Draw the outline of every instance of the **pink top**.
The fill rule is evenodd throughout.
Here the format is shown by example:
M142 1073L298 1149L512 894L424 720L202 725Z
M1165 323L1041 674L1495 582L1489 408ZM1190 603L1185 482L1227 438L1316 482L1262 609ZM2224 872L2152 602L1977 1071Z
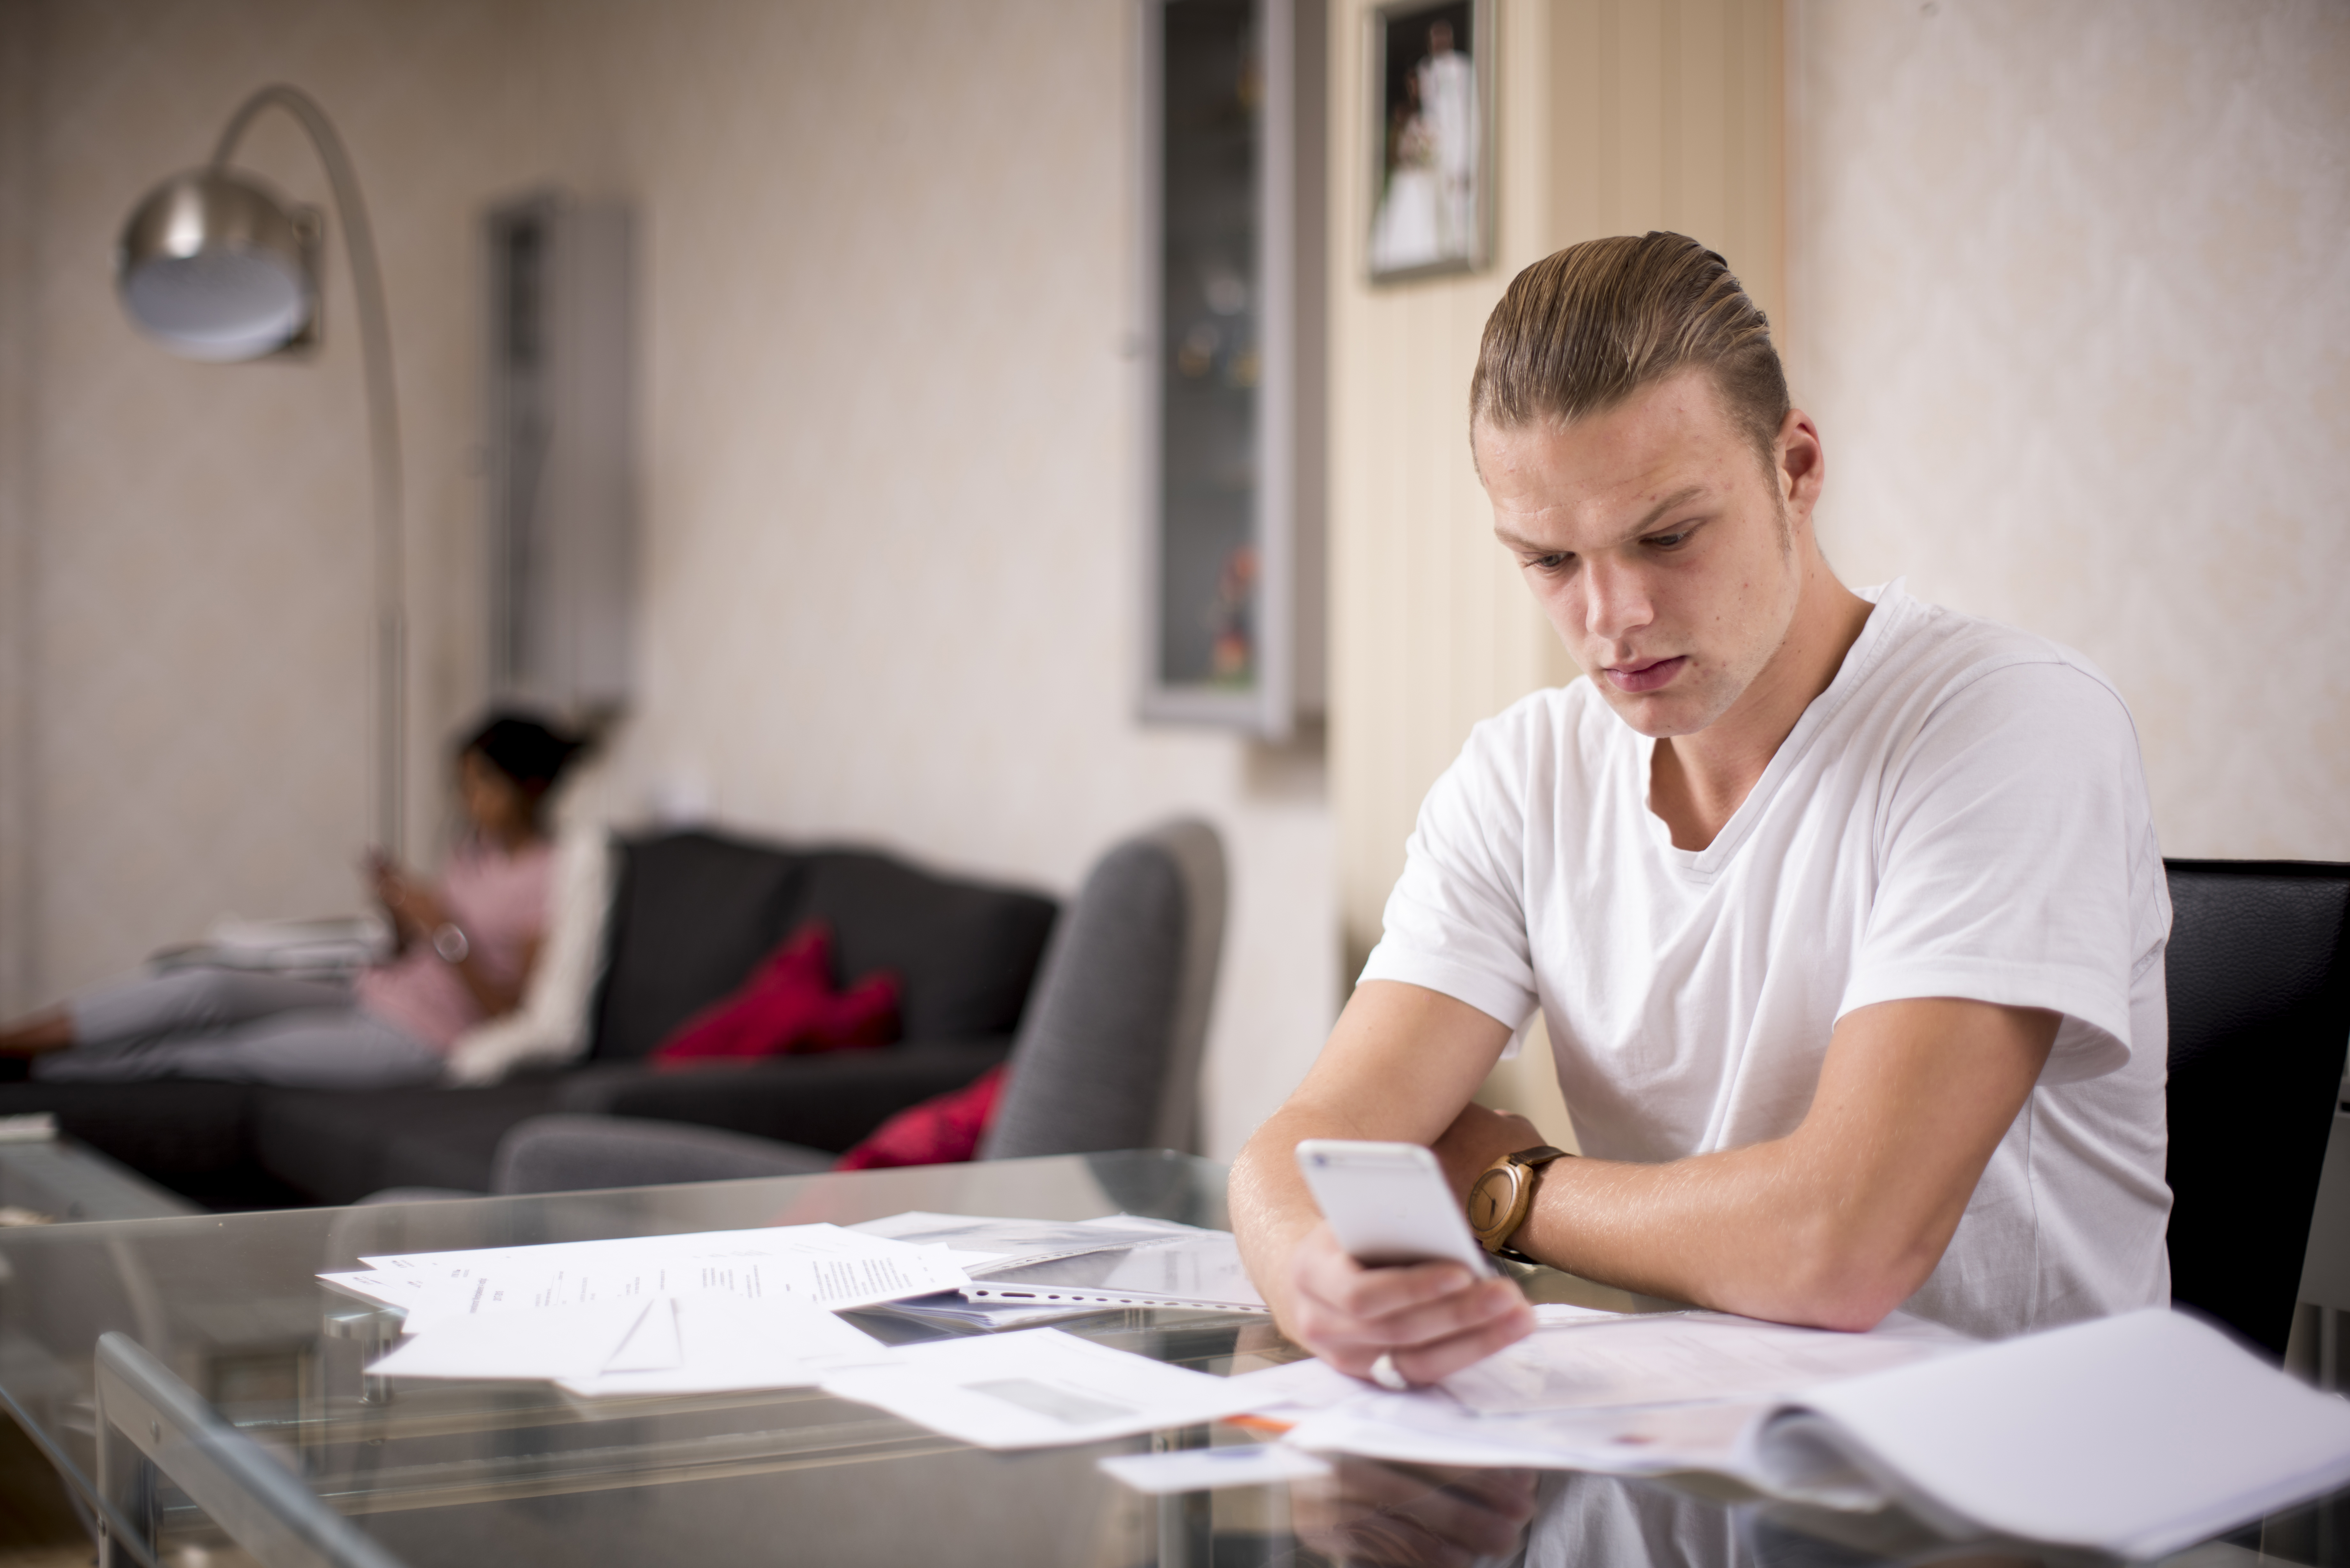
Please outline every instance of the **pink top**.
M439 894L450 918L465 934L472 952L494 980L510 984L521 976L527 949L544 932L549 903L552 858L550 846L542 841L514 854L478 846L461 846L445 866ZM483 1011L456 968L436 955L429 938L412 943L402 956L363 972L356 991L361 1006L445 1053L464 1030L484 1020Z

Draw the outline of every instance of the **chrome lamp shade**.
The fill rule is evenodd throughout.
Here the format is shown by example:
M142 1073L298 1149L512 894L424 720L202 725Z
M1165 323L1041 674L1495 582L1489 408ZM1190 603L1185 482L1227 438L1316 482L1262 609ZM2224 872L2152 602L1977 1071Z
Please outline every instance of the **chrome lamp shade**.
M116 250L116 277L125 310L140 329L173 352L193 359L220 362L251 359L277 351L305 336L314 320L318 295L313 215L294 212L259 182L213 167L178 173L148 194L128 220Z

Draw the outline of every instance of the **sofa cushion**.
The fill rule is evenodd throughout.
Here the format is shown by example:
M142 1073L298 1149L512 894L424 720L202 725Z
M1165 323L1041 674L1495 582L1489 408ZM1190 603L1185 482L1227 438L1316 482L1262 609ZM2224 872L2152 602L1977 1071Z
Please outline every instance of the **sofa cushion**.
M895 1114L842 1155L834 1168L852 1170L967 1162L974 1158L999 1100L1008 1064L999 1064L968 1085L925 1100Z
M777 848L699 832L624 841L606 940L608 958L592 1010L592 1059L632 1062L645 1057L690 1016L734 990L799 920L806 857Z
M559 1078L554 1109L567 1113L642 1117L712 1127L834 1152L850 1147L898 1110L970 1082L1008 1056L1012 1041L1000 1036L973 1041L913 1042L871 1050L763 1060L680 1073L658 1073L638 1064L590 1065Z
M491 1086L398 1088L360 1092L281 1088L259 1089L253 1115L253 1152L263 1168L314 1202L341 1206L391 1187L431 1187L487 1192L498 1142L513 1126L552 1108L557 1079L537 1075Z
M702 1062L881 1046L898 1037L899 984L895 974L878 971L843 990L834 985L831 932L821 921L806 921L733 994L690 1018L651 1054L656 1068L690 1068Z
M908 1040L965 1038L1006 1033L1015 1027L1057 912L1053 899L1027 890L931 875L889 855L868 850L828 849L802 852L700 831L625 841L607 941L609 957L595 1007L592 1060L639 1061L688 1018L734 991L785 935L809 919L828 923L836 940L834 981L886 969L899 976L901 1033Z
M910 1041L956 1039L1009 1033L1016 1027L1057 912L1054 900L1026 890L932 876L889 856L868 851L829 849L808 854L802 917L828 922L835 934L837 971L858 976L884 969L900 977L902 1036Z

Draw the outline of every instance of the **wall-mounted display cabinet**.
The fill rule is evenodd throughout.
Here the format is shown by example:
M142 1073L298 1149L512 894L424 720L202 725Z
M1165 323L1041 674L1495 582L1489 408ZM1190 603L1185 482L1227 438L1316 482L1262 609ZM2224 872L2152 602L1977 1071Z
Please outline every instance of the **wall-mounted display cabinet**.
M1146 721L1224 724L1277 742L1322 714L1325 681L1324 477L1326 24L1322 0L1139 0L1143 120L1139 247L1143 326L1141 712Z
M635 548L632 328L634 220L622 203L584 202L550 191L501 204L485 216L489 338L487 360L491 687L494 695L547 708L577 722L607 718L625 705L631 690Z

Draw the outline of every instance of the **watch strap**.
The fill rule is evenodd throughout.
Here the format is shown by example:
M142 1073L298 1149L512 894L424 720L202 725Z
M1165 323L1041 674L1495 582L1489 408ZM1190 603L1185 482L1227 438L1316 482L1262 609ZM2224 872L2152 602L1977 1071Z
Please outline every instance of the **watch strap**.
M1542 1168L1559 1158L1574 1157L1567 1151L1544 1144L1505 1154L1485 1171L1472 1186L1472 1193L1498 1173L1509 1170L1512 1190L1509 1207L1487 1226L1477 1229L1477 1239L1488 1251L1522 1262L1534 1261L1509 1245L1510 1239L1523 1225L1531 1208L1537 1174Z

